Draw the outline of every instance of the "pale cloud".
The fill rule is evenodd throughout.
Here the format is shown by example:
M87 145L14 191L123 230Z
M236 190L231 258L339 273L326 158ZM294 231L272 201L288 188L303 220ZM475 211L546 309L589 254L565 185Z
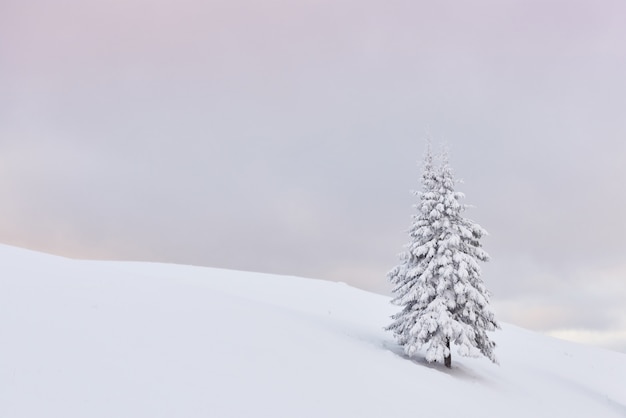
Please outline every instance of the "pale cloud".
M626 333L623 329L619 329L608 331L601 331L585 329L560 329L548 332L548 335L558 338L585 344L589 344L619 351L626 351Z
M503 321L512 322L531 329L541 330L555 337L602 346L608 348L623 350L626 346L626 312L623 307L623 302L626 298L626 267L622 263L608 267L588 268L563 276L541 277L542 284L531 285L533 276L522 276L527 291L513 292L496 300L494 307Z

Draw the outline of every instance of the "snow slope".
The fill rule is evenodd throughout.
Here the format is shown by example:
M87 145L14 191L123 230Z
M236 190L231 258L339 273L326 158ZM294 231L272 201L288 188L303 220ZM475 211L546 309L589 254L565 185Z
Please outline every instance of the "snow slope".
M388 334L382 330L395 310L385 297L354 289L341 283L195 267L146 263L78 261L0 245L0 417L108 417L156 418L161 417L378 417L626 417L626 355L549 338L508 325L494 335L500 367L484 359L463 359L453 355L453 369L405 359Z

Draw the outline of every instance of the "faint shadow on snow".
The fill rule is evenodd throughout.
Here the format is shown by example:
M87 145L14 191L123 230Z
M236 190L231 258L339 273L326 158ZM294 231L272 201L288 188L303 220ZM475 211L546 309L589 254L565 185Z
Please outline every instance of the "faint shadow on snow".
M547 378L558 382L562 386L570 388L581 395L594 400L594 401L607 406L617 413L626 417L626 405L618 401L612 399L607 395L594 390L583 384L564 377L554 373L538 370L538 372Z
M442 363L433 362L433 363L427 361L424 356L420 355L412 357L407 356L404 352L401 346L394 342L388 341L384 341L383 346L385 349L403 359L416 365L427 368L436 372L448 375L452 377L474 382L490 385L492 382L484 376L480 375L473 370L455 361L453 356L452 368L445 367Z

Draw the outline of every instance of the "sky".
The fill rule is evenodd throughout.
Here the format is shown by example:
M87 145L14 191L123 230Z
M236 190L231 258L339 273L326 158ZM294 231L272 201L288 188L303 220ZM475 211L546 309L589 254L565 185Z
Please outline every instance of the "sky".
M451 161L471 209L465 213L491 233L482 243L493 259L482 270L498 319L545 333L626 352L626 194L626 118L626 5L622 1L496 0L426 2L419 0L203 0L0 0L0 242L77 258L160 261L293 275L340 281L382 294L391 291L384 275L395 265L406 241L427 137L450 148Z

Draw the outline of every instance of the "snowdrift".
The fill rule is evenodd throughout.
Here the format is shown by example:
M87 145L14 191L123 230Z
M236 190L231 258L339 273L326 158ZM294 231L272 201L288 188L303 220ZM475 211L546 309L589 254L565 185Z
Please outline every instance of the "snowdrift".
M164 264L73 260L0 245L0 417L93 417L274 417L373 417L626 417L626 355L558 340L506 325L494 335L500 367L484 359L466 359L453 355L453 369L405 358L388 333L382 330L395 310L386 297L361 291L340 283L281 276Z

